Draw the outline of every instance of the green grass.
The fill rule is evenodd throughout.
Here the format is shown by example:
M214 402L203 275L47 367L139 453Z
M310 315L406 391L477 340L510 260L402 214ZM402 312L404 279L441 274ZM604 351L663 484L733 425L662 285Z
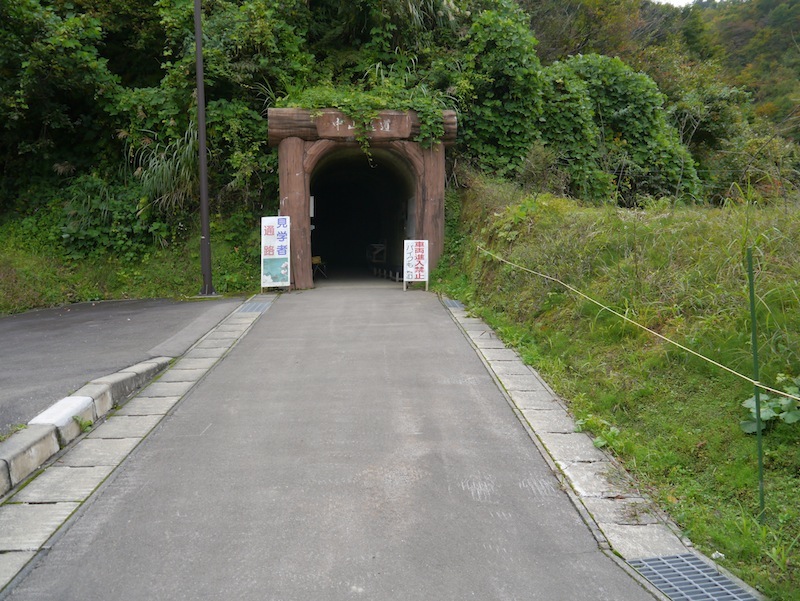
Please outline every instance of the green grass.
M186 241L164 248L153 246L150 250L134 260L125 260L109 255L98 255L78 260L69 260L55 241L45 244L35 240L30 243L20 242L19 222L8 222L0 226L0 315L21 312L26 310L86 301L133 298L182 298L196 296L202 285L198 237L192 236ZM258 292L259 287L259 264L253 257L259 248L243 249L221 235L224 225L217 223L215 229L218 235L212 237L212 264L215 290L220 294L242 294Z
M752 385L650 335L553 282L495 261L476 248L480 245L516 263L557 278L632 319L746 375L752 374L747 283L743 260L746 247L755 248L762 382L773 384L778 373L800 374L800 209L792 204L775 207L734 206L723 208L671 206L665 202L637 211L582 206L574 201L543 195L530 198L511 186L473 179L459 200L448 199L448 242L437 288L462 301L491 324L563 396L580 422L615 454L703 552L725 554L724 565L774 600L800 599L800 505L800 424L774 424L765 435L766 522L759 525L755 438L742 432L738 423L747 416L740 403L752 394Z

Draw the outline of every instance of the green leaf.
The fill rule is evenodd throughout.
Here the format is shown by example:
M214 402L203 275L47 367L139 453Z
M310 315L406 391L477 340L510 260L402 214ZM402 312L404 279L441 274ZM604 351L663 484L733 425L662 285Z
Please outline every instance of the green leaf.
M766 421L772 419L778 415L774 410L773 406L768 404L767 406L762 405L761 410L761 417L762 421Z
M800 410L796 409L789 411L785 412L780 415L780 419L785 423L790 424L800 422Z
M749 434L753 434L757 432L757 422L754 420L746 420L741 422L740 421L740 426L743 432ZM761 427L762 431L765 427L765 424L762 422Z

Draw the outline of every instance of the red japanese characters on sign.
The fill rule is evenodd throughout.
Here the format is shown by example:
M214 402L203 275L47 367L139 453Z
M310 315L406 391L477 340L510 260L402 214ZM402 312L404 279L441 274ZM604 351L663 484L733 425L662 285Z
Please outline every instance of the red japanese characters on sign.
M427 290L428 280L428 240L404 240L404 247L403 260L404 290L408 282L425 282Z

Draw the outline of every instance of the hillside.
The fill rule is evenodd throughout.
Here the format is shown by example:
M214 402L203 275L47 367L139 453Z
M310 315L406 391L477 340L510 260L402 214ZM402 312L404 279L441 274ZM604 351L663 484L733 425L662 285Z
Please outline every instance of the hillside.
M451 234L448 260L439 270L439 289L464 302L468 309L488 321L560 394L579 423L595 437L595 444L613 452L652 498L677 521L697 547L775 600L795 600L800 586L800 518L795 498L800 482L800 422L787 423L776 418L764 433L765 513L763 525L758 520L759 507L756 440L739 426L749 415L741 403L753 395L753 385L622 320L604 306L741 374L752 375L745 248L754 248L762 382L779 387L800 383L800 305L796 291L800 273L800 214L797 207L692 207L659 202L637 211L595 206L545 194L527 194L509 185L462 173L463 191L451 196L449 222ZM565 284L587 296L568 291Z
M362 121L381 108L413 109L426 116L433 132L435 110L457 109L461 134L456 160L513 180L527 161L556 174L549 183L574 197L633 206L651 197L676 196L696 202L724 202L750 188L763 200L795 198L799 177L794 112L797 80L796 1L704 2L682 10L648 1L462 0L367 0L349 5L331 1L219 0L204 7L205 60L212 197L219 214L259 213L272 206L276 195L275 154L266 145L266 108L273 106L337 106ZM0 219L28 216L52 202L68 208L60 223L67 255L95 249L99 241L72 233L101 213L124 222L140 239L168 243L185 235L181 226L196 210L194 58L192 3L184 0L153 3L143 0L28 0L0 3ZM87 194L98 199L84 210L75 204ZM570 122L559 118L566 110L575 116ZM121 204L138 209L126 215Z

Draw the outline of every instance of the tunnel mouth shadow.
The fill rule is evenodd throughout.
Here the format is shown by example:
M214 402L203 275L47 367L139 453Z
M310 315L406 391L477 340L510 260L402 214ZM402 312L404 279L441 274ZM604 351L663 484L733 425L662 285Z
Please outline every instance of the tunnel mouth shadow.
M403 241L414 237L416 202L415 196L416 184L414 172L403 158L387 149L372 148L369 157L362 149L345 147L332 150L319 160L310 178L310 189L312 204L311 254L324 261L324 274L330 279L351 281L373 277L374 268L401 269ZM315 282L325 281L324 276L317 272Z

